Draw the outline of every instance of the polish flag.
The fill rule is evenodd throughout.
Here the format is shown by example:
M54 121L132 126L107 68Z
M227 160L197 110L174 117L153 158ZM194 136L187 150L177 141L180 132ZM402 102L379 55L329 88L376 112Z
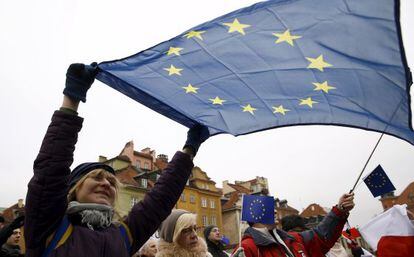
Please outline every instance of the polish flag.
M374 218L366 225L359 229L359 231L365 240L377 254L378 257L409 257L414 256L414 226L412 222L407 216L406 205L396 205Z

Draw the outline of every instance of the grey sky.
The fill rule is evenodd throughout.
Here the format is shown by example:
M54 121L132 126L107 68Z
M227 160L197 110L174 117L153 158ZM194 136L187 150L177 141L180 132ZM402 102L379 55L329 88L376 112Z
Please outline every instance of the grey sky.
M174 2L157 0L147 1L76 1L47 0L43 1L0 1L1 45L0 49L1 67L0 106L2 121L0 132L0 206L8 206L25 197L27 183L31 176L33 163L53 111L60 106L67 65L73 62L105 61L125 57L173 37L198 24L255 2L246 0L232 1L215 0L205 1L178 0ZM289 200L290 205L300 210L313 202L329 207L336 203L342 193L349 191L373 148L380 134L356 129L328 126L304 126L276 129L237 138L229 135L214 136L203 144L195 161L221 187L221 180L244 180L259 176L268 177L273 196ZM85 117L84 127L79 137L74 165L87 161L96 160L100 154L111 158L118 154L127 141L133 140L138 151L147 146L172 157L173 153L182 147L186 136L186 128L133 101L98 81L88 93L88 102L80 106L80 115ZM390 136L384 137L367 168L367 173L381 163L400 193L414 178L414 147L406 142ZM373 216L381 212L380 202L372 197L365 186L361 184L356 191L356 207L350 218L351 225L364 224ZM401 19L403 35L408 63L414 66L414 18L409 16L408 10L414 10L414 1L402 0Z

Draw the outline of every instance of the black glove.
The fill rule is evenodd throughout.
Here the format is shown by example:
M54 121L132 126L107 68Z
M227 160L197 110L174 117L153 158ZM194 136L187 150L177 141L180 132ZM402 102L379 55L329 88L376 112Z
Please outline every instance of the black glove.
M202 143L209 138L210 135L207 127L206 127L202 125L198 124L188 130L187 135L187 139L185 143L184 148L186 147L190 147L193 151L195 156L201 144Z
M23 226L24 222L24 216L19 216L8 225L4 226L0 231L0 245L3 245L7 240L13 233L13 230L19 228Z
M86 102L86 94L88 90L94 81L98 71L98 67L96 61L90 65L86 65L79 63L71 64L68 69L66 75L66 79L65 88L63 94L75 100Z
M24 223L25 216L20 216L16 218L11 222L10 226L13 230L21 227L25 224Z

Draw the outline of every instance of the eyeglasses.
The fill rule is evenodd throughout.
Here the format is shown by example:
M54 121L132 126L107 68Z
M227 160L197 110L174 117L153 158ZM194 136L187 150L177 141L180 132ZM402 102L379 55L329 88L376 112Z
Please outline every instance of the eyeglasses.
M199 232L201 228L196 226L197 225L193 226L183 229L181 232L183 235L190 235L192 232L197 233Z

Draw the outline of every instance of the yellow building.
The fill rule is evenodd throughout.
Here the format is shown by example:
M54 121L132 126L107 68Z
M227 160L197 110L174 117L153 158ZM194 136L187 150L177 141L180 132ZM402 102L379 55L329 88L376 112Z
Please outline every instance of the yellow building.
M203 228L209 225L216 225L222 231L222 218L220 198L221 198L221 192L215 185L216 183L209 178L205 172L198 167L194 167L188 183L176 205L176 208L180 209L184 209L196 214L197 214L197 225Z

